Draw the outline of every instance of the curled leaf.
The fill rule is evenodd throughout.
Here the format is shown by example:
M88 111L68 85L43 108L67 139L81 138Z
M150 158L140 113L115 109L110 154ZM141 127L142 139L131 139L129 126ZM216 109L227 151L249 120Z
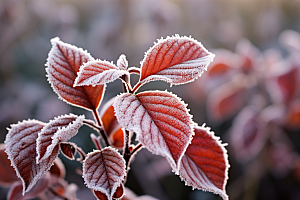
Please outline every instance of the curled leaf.
M195 134L191 143L187 149L182 159L180 168L179 173L180 177L184 180L186 184L195 188L200 189L206 191L212 192L221 196L225 200L229 199L225 191L225 187L228 177L228 170L229 168L227 152L224 146L221 142L218 137L214 136L214 133L209 131L209 128L195 126L194 128Z
M87 187L96 191L101 194L106 196L108 200L112 200L113 196L122 183L126 173L125 170L125 161L121 155L114 149L110 147L107 147L102 150L97 150L88 154L83 164L83 176L85 183Z
M35 184L50 168L53 164L58 154L59 148L58 146L54 147L50 155L42 161L37 164L36 159L37 154L36 151L36 141L38 137L39 132L44 128L45 124L36 120L29 120L25 121L12 125L8 132L5 142L7 147L6 152L15 170L18 177L22 180L23 188L23 195L31 189Z
M128 72L124 70L120 70L118 67L111 63L106 61L97 60L93 60L86 63L82 66L80 68L80 72L79 70L78 75L74 83L74 86L92 86L103 85L107 83L112 82L119 78L120 77L125 74L129 75L129 73Z
M89 86L77 87L73 87L76 77L80 67L85 63L94 60L90 55L90 54L80 48L68 44L60 41L58 37L51 40L52 47L49 53L46 65L47 66L46 70L49 82L54 90L58 95L58 96L69 104L85 108L90 110L94 110L98 108L105 90L105 85L99 85L95 87Z
M158 42L153 47L149 49L141 63L141 73L140 80L141 84L151 81L156 80L162 80L175 85L187 83L193 81L197 78L202 75L202 74L209 64L209 63L213 61L214 55L206 50L201 43L191 38L187 37L181 37L177 35L172 37L168 37L165 39L158 40Z
M193 133L192 126L193 123L187 109L185 104L176 96L168 92L158 91L148 91L135 95L127 93L118 96L114 104L116 116L120 124L128 130L133 131L137 134L137 140L150 151L155 154L165 156L173 168L173 170L177 172L179 167L180 161L186 149L192 138Z
M75 155L77 147L77 145L73 143L69 142L62 142L64 143L60 143L60 149L64 156L71 160L74 160L75 159Z
M57 147L61 142L65 142L67 141L77 134L78 130L83 124L83 122L84 116L78 116L71 114L70 115L66 115L58 117L46 124L39 134L37 141L37 159L36 157L37 162L41 162L43 160L48 158L52 153L53 149Z

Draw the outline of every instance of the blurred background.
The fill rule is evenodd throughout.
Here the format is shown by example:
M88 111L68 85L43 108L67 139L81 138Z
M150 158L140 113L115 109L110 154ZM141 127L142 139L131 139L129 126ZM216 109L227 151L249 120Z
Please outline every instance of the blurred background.
M146 51L160 38L177 34L190 36L199 41L210 51L216 54L215 60L201 78L192 83L171 87L162 81L145 84L140 91L154 89L173 91L187 103L194 120L201 126L204 122L227 144L230 166L228 183L226 189L231 200L271 199L276 200L300 200L300 100L299 96L300 70L300 0L136 0L0 0L0 142L4 141L8 126L24 119L35 119L46 122L56 116L71 113L80 114L84 113L86 117L92 119L92 115L83 109L72 107L57 98L45 76L45 62L51 47L50 39L58 36L63 41L88 50L94 58L116 62L120 54L125 54L130 66L138 67ZM179 177L174 175L166 160L159 156L154 156L143 148L132 163L126 186L139 195L147 194L162 200L209 200L222 199L216 195L192 189L181 182ZM77 199L96 199L84 185L81 176L74 171L81 166L78 162L68 160L60 156L66 168L66 180L70 183L74 183L78 185ZM92 151L94 147L89 137L93 130L84 126L72 140L86 152ZM121 80L108 85L102 104L122 91ZM7 188L0 188L0 199L6 199ZM132 85L138 80L138 76L132 75Z

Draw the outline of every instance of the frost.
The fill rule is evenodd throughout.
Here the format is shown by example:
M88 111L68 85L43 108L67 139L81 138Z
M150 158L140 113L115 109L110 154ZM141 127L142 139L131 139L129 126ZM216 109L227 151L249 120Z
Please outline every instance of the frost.
M77 77L75 80L74 87L79 86L90 86L103 85L114 81L120 77L125 74L129 75L128 71L121 70L116 66L110 62L98 60L93 60L95 61L90 61L84 64L80 69Z
M118 60L117 59L117 64L118 68L122 70L126 70L128 66L128 60L127 62L126 57L123 53L122 56L121 54Z
M102 150L97 150L89 153L84 161L83 166L83 177L86 184L88 188L101 192L103 194L105 194L108 199L111 200L117 189L121 185L124 178L126 174L125 167L125 161L121 155L114 149L110 147L107 147Z
M137 140L150 151L155 154L165 156L176 173L179 169L180 161L186 149L192 138L193 133L192 126L193 123L187 109L185 104L176 96L168 92L158 91L148 91L136 95L130 94L123 94L118 97L114 104L115 112L117 118L122 127L123 127L130 131L134 131L137 135Z
M226 149L223 147L226 145L222 144L218 137L214 136L214 132L210 132L209 128L194 126L195 133L194 137L191 143L187 149L181 161L181 165L180 167L179 174L182 180L188 185L201 190L212 192L221 196L225 200L229 200L225 190L225 186L227 182L228 176L228 170L230 166L228 162L228 157Z
M66 142L78 133L78 129L83 125L84 115L78 116L71 114L70 115L66 115L58 117L51 121L47 124L45 126L38 135L37 144L37 159L36 157L37 163L38 163L49 157L52 153L53 149L57 148L61 142Z
M42 130L45 124L39 121L35 120L27 120L29 121L24 121L17 124L11 125L11 129L9 129L5 142L7 147L6 152L11 163L15 170L18 177L22 180L23 190L23 195L31 189L35 184L50 168L53 164L58 154L59 149L58 146L54 148L51 154L45 159L38 164L36 162L36 155L37 157L36 148L36 141L38 137L38 133Z
M147 52L144 59L141 63L141 73L140 82L143 84L150 81L159 80L163 80L175 85L184 84L193 81L200 76L207 68L210 62L212 62L215 55L209 52L205 49L201 43L191 38L185 37L181 37L177 35L172 37L168 37L160 40L151 48Z
M99 85L96 87L87 86L83 87L73 87L73 85L80 67L80 66L89 61L95 60L90 54L80 48L62 42L57 38L51 39L52 47L49 53L46 65L47 67L46 69L48 80L51 85L53 89L58 95L61 99L72 105L74 105L88 109L97 109L102 99L103 94L105 90L105 85Z

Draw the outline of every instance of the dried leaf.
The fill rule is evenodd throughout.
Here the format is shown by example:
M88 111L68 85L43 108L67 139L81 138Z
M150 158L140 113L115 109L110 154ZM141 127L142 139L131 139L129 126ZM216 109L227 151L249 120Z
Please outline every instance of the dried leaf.
M19 180L19 179L16 175L14 168L11 165L11 163L9 159L8 158L7 154L5 152L6 148L5 144L0 144L0 185L3 186L9 186L13 184L15 182Z
M78 116L71 114L70 115L66 115L58 117L46 124L39 134L37 141L37 159L36 157L37 162L41 162L43 160L48 158L52 153L53 149L57 147L61 142L65 142L67 141L77 134L79 128L83 125L83 123L84 115Z
M191 38L185 37L181 37L177 35L172 37L168 37L165 39L158 40L158 42L153 47L149 49L141 63L141 71L140 82L143 84L150 81L157 80L162 80L175 85L187 83L193 81L201 75L206 70L209 63L213 61L214 55L206 50L201 43Z
M58 95L61 99L72 105L82 107L91 110L96 110L99 106L102 99L103 94L105 90L105 85L99 85L95 87L89 86L77 87L73 87L75 79L79 70L80 66L89 61L95 60L90 56L90 54L80 48L61 42L58 37L51 40L52 46L51 50L49 53L46 65L47 66L46 70L49 82L54 90Z
M123 54L121 55L120 55L119 59L117 61L117 65L119 69L123 70L127 70L128 64L128 62L125 55Z
M11 125L11 129L9 129L5 142L7 147L6 152L15 170L18 177L22 180L23 188L23 195L30 190L41 177L49 170L58 154L59 148L58 146L55 147L50 155L37 165L36 160L36 155L37 157L36 148L36 142L39 132L44 128L45 124L36 120L27 120L29 121L24 121L17 124Z
M120 70L117 66L109 62L105 61L98 60L94 60L88 62L81 66L76 79L75 80L74 86L92 86L103 85L114 81L120 77L125 74L129 75L129 73L128 72L124 70Z
M124 132L115 115L113 104L115 102L116 98L113 98L106 103L101 110L100 115L102 121L103 127L107 135L112 142L111 144L115 147L118 148L123 148L124 144Z
M225 186L228 178L228 170L229 168L227 152L224 146L221 142L218 137L214 136L214 133L209 131L209 128L194 126L195 134L191 143L187 149L182 159L180 168L179 173L180 177L184 180L186 184L195 188L200 189L206 191L212 192L221 196L224 200L228 199L228 197L225 190Z
M38 180L36 185L34 185L32 189L23 196L22 193L22 182L20 181L14 183L10 189L7 195L7 200L24 200L36 198L39 194L46 190L50 182L50 177L51 177L50 173L47 172L42 178Z
M114 149L110 147L107 147L102 150L97 150L88 154L83 164L83 177L88 188L98 191L103 194L108 198L106 199L112 200L113 196L122 182L126 174L125 169L125 161L121 155Z
M77 145L73 143L69 142L62 142L64 143L60 143L60 149L63 155L68 158L68 159L73 160L75 159L75 155L77 147Z
M134 131L137 135L137 140L150 151L155 154L166 157L174 171L178 172L180 161L186 149L192 138L193 133L192 126L193 123L187 109L185 104L176 96L168 92L158 91L148 91L135 95L127 93L119 96L114 104L117 119L121 125L130 131Z

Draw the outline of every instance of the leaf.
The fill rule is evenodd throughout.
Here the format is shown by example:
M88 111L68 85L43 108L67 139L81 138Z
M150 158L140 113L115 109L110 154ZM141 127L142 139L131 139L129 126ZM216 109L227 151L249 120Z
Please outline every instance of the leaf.
M186 184L195 188L200 189L206 191L212 192L221 196L224 200L228 199L228 197L225 190L225 186L228 178L228 170L229 168L227 151L226 150L221 142L218 137L214 136L214 133L209 131L209 128L195 126L194 128L195 134L191 143L187 149L181 161L181 164L179 172L180 177L184 180Z
M5 152L6 148L5 144L0 144L0 185L3 186L9 186L13 184L15 182L19 180L19 179L16 175L14 168L11 165L11 163L9 159L8 158L7 154Z
M95 87L89 86L77 87L73 87L76 77L80 67L86 62L95 60L90 56L90 54L80 48L68 44L60 41L58 37L51 40L52 47L49 53L46 65L47 66L46 70L49 83L50 83L53 89L58 95L61 99L72 105L82 107L91 110L96 110L99 106L103 96L105 89L105 85L99 85Z
M51 174L52 175L56 176L63 179L65 177L66 171L64 166L61 160L57 157L54 162L54 163L51 167L49 171Z
M115 115L113 104L115 102L116 98L113 98L107 102L103 107L101 110L100 115L102 122L103 127L108 137L112 142L111 144L115 147L118 148L123 148L124 144L124 132Z
M119 199L123 197L124 193L124 186L122 183L116 190L116 191L113 196L114 199ZM103 193L102 192L93 190L94 195L98 198L96 199L103 200L108 200L108 197Z
M6 152L15 170L18 177L22 180L23 188L23 195L31 189L35 184L50 168L53 164L55 159L58 155L59 147L55 147L50 155L38 164L36 162L36 155L37 157L36 148L36 142L39 132L44 128L45 124L39 121L35 120L27 120L29 121L24 121L17 124L11 125L11 129L9 129L5 142L7 147Z
M177 35L172 37L168 37L165 39L158 40L158 42L151 48L147 52L141 64L141 73L140 80L141 84L156 80L162 80L175 85L187 83L193 81L201 75L206 70L209 63L213 61L214 55L206 50L201 43L191 38L185 37L181 37Z
M88 62L81 66L76 79L75 78L74 86L87 86L91 85L92 86L103 85L114 81L123 75L127 74L129 76L128 72L124 70L120 70L117 66L109 62L105 61L98 60L94 60Z
M128 62L125 55L123 54L121 55L120 55L119 59L117 61L117 65L119 69L123 70L127 70L128 66Z
M116 116L120 124L129 131L134 131L137 135L137 140L150 151L155 154L165 156L173 168L174 171L178 171L180 161L186 149L192 138L193 133L192 126L193 123L187 109L185 104L176 96L168 92L158 91L148 91L135 95L127 93L118 96L114 104Z
M36 185L34 185L32 189L27 193L23 196L22 193L22 182L20 181L14 183L10 189L7 195L7 200L23 200L32 199L36 198L39 194L46 190L50 182L50 173L47 172L42 178L38 180Z
M37 162L41 162L43 160L48 158L52 153L53 149L55 149L61 142L65 142L67 141L77 134L79 128L83 125L83 123L84 115L78 116L71 114L70 115L66 115L58 117L46 124L39 134L37 141L37 149L36 147L37 155L37 159L36 157Z
M112 200L113 196L118 188L122 182L126 174L125 169L125 161L121 155L114 149L110 147L107 147L102 150L97 150L88 154L83 164L83 177L88 188L99 192L106 195L107 199Z
M60 143L60 149L63 155L68 158L68 159L73 160L75 159L75 155L77 147L77 145L73 143L69 142L62 142L64 143Z

